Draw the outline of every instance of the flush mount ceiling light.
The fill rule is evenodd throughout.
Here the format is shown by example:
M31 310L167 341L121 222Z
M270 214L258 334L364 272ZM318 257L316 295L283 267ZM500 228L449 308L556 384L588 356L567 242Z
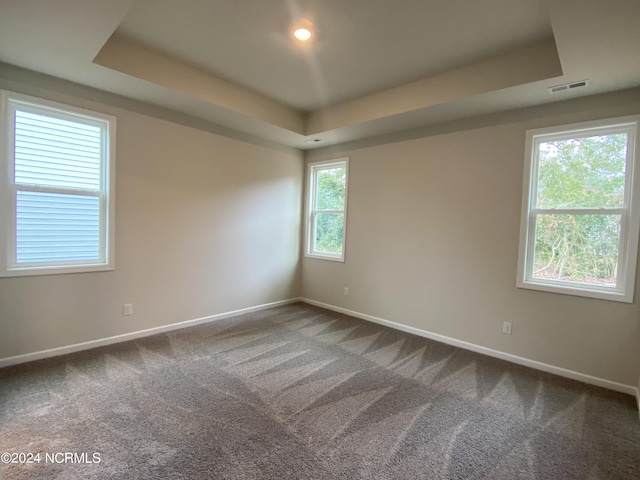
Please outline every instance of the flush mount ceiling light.
M302 27L295 29L293 33L294 37L299 40L305 42L311 38L312 34L310 30L307 28Z

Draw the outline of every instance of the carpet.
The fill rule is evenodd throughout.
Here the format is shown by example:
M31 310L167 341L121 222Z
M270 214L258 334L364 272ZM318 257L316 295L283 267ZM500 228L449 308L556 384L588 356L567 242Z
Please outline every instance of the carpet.
M9 452L19 462L18 453L40 453L39 462L1 464L2 479L546 479L640 479L640 424L633 397L534 370L304 304L292 304L154 336L0 370L0 452Z

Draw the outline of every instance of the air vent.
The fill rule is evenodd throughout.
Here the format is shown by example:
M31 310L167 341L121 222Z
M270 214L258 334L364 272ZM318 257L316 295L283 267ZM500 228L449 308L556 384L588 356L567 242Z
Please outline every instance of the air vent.
M569 89L577 88L582 87L588 86L588 80L584 80L584 81L577 82L575 83L569 84Z
M553 94L573 89L585 87L589 86L589 79L581 81L570 83L549 87L548 88L549 93Z

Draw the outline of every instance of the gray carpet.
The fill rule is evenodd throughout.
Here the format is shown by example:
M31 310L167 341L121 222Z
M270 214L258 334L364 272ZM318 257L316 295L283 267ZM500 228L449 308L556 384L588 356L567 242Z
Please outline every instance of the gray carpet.
M130 342L0 370L0 452L61 452L99 454L100 463L59 463L3 464L2 479L375 479L640 479L640 423L632 397L546 374L303 304L294 304Z

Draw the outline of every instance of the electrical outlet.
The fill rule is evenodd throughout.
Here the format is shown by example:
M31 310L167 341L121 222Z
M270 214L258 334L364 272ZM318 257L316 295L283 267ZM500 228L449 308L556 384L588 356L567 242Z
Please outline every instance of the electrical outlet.
M344 287L344 295L347 296L349 295L349 291L348 287Z
M502 332L505 334L511 335L512 333L512 323L510 322L503 322L503 325Z
M133 308L132 304L124 304L122 310L122 315L125 316L131 316L133 313Z

